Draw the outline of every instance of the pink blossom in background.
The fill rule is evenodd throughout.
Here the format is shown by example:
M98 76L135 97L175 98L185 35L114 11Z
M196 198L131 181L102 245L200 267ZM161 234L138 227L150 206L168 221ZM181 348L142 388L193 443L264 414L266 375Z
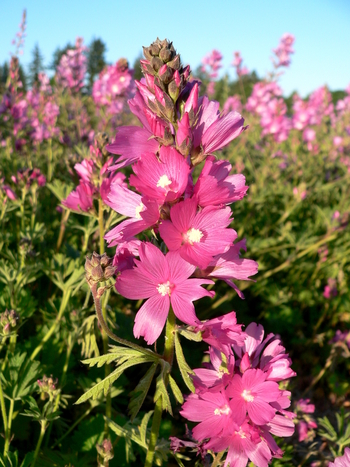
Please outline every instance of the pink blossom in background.
M132 97L135 93L135 84L133 78L133 70L129 69L127 59L120 59L113 65L107 66L100 74L97 80L94 82L92 90L92 96L95 103L99 106L106 106L108 113L113 115L122 112L125 108L126 100Z
M338 457L333 461L335 462L330 462L328 465L328 467L349 467L350 465L350 448L346 447L344 451L344 452L343 456Z
M337 283L335 279L331 278L329 278L327 282L328 282L324 289L323 295L326 299L330 299L336 297L338 293L337 287Z
M297 416L296 423L298 435L299 442L307 440L308 441L312 441L315 436L315 430L318 426L314 419L310 414L314 413L315 409L315 405L310 403L310 399L301 399L296 402L296 408Z
M241 113L242 111L242 104L239 96L236 95L228 97L224 104L223 108L223 112L225 115L232 111L235 112Z
M295 38L292 34L286 33L281 37L278 47L272 50L276 56L277 60L273 59L274 64L276 68L281 67L289 67L291 60L290 55L294 53L293 45L295 40Z
M237 76L243 76L249 74L249 71L247 67L241 67L243 59L242 58L239 51L235 51L234 54L234 58L232 62L232 66L236 69Z
M343 331L337 330L334 336L329 342L330 344L334 343L341 342L345 343L349 348L350 350L350 331Z
M165 324L168 315L170 304L178 319L193 326L198 322L192 302L205 296L213 297L214 292L210 292L201 287L202 284L213 284L211 280L197 279L189 279L196 267L184 261L177 252L169 252L165 257L160 250L150 243L141 243L138 251L141 260L135 260L135 268L125 270L117 277L116 288L119 293L128 299L148 299L142 306L135 317L134 334L136 338L143 336L149 345L153 344L159 336Z
M87 58L84 52L88 49L83 44L83 38L77 37L74 49L69 50L62 56L56 71L56 78L58 83L63 87L67 87L75 91L79 91L84 85L84 80L86 72Z
M222 59L223 57L219 50L214 49L209 53L202 59L202 65L201 70L209 75L210 79L215 78L218 76L218 71L222 66Z

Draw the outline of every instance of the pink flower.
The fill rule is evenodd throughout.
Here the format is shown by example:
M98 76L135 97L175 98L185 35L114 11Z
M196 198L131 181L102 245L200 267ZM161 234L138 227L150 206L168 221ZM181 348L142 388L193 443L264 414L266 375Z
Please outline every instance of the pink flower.
M202 148L202 154L210 154L226 146L242 132L247 127L243 127L244 120L238 112L230 112L222 117L220 114L219 107L219 103L215 101L210 101L205 95L201 100L200 104L200 109L197 122L193 128L193 144L194 148L201 146Z
M350 448L345 448L344 453L344 455L335 459L334 462L329 463L328 466L329 467L349 467L350 463Z
M129 180L131 185L133 186L143 195L151 199L155 199L161 204L174 201L182 196L187 186L190 168L184 157L174 148L162 146L160 150L159 160L156 155L152 153L145 153L137 163L133 165L133 170L135 174L130 176Z
M218 208L214 206L207 206L197 213L198 202L196 196L179 203L172 207L170 213L171 221L164 221L160 224L159 229L160 234L170 251L178 251L181 257L192 264L204 269L208 266L214 255L225 252L238 234L232 229L225 228L231 223L231 212L230 208Z
M85 182L81 179L80 183L76 189L70 193L66 199L62 201L63 205L68 208L77 211L81 211L88 212L93 206L93 200L94 188L90 184Z
M148 299L142 306L135 317L134 334L136 338L143 336L148 344L153 344L161 333L167 318L170 304L176 316L182 321L193 326L198 322L192 302L205 296L213 296L215 292L209 292L201 287L201 284L212 284L212 281L197 279L188 279L194 271L195 267L185 261L175 252L169 252L165 257L157 247L149 243L142 243L139 248L140 260L135 260L136 267L131 270L124 270L117 279L116 288L119 293L129 299Z
M248 190L248 186L245 185L245 177L240 174L229 175L232 168L231 164L227 161L221 160L217 160L212 156L208 156L194 188L194 193L198 200L198 204L202 207L211 205L218 206L224 204L229 204L243 198Z
M196 326L196 330L202 332L202 339L211 346L222 351L227 355L229 355L229 346L234 345L242 345L247 335L242 331L242 325L237 324L236 314L234 311L228 314L203 322Z
M217 437L222 434L224 434L232 423L232 410L230 406L229 401L224 391L214 392L207 391L199 394L190 394L187 398L186 402L184 403L180 412L182 416L189 420L196 422L200 422L193 430L193 434L194 438L200 441L208 438Z
M107 198L106 204L119 213L130 217L116 226L107 233L104 238L108 241L110 247L120 243L128 242L136 235L157 223L159 219L159 205L156 200L151 200L142 197L136 193L117 183L112 183L110 191Z
M230 246L227 252L215 256L206 269L197 274L203 277L211 277L224 280L226 283L236 291L240 298L244 299L244 294L239 289L232 279L239 280L250 280L249 277L256 274L258 271L258 263L254 260L242 258L240 256L240 249L246 250L245 239Z
M231 407L234 411L233 418L239 426L244 422L247 413L254 424L258 425L263 425L271 421L275 415L276 411L270 404L278 399L281 393L277 383L272 381L266 381L267 375L262 370L256 369L247 369L242 376L235 374L227 390L230 400Z

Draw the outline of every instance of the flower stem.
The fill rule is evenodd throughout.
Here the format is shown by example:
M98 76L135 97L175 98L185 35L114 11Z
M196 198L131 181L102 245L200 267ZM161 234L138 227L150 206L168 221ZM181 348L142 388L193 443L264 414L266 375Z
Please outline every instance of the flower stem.
M162 411L162 397L159 397L156 403L154 412L153 416L150 439L145 463L145 467L151 467L153 463L154 456L156 444L158 439L161 421ZM165 342L163 359L170 364L169 372L171 371L174 355L175 340L176 324L176 318L172 308L170 308L167 320L166 327ZM168 376L166 376L164 382L167 387L168 381Z
M173 308L170 308L167 320L166 327L165 341L164 354L164 359L170 364L170 368L172 366L174 355L175 338L176 324L176 320L175 315L172 309Z
M4 453L4 457L6 456L9 450L9 448L11 440L11 430L13 413L14 405L14 401L15 400L11 399L10 404L9 414L7 420L7 429L5 433L5 440Z
M50 138L48 142L48 169L47 178L48 182L50 182L52 178L52 171L53 173L52 166L53 155L52 148L52 139Z
M3 391L2 389L1 378L0 376L0 400L1 412L3 420L4 430L5 437L6 437L8 429L7 417L6 408ZM4 456L5 458L7 452L5 449L4 451ZM6 441L5 443L5 447L6 449Z
M40 352L43 346L50 338L53 335L57 328L60 322L67 305L71 294L71 289L66 289L63 294L59 312L54 322L40 343L35 349L31 355L30 360L33 361L38 353Z
M104 225L103 206L103 202L101 198L99 200L99 214L98 218L99 224L100 248L100 255L103 255L105 251L104 238ZM106 396L106 419L111 418L112 406L111 394L109 391ZM101 306L103 318L105 323L107 323L107 316L106 307L108 299L107 293L101 301ZM103 349L105 356L108 352L108 335L105 330L102 330ZM105 377L108 377L111 371L110 364L105 364ZM104 428L105 436L107 439L109 430L107 420L106 420Z
M43 420L41 423L41 429L38 441L36 447L32 464L31 463L31 467L34 467L39 453L42 442L43 439L45 434L46 428L46 420Z
M161 422L162 410L162 397L159 397L156 403L154 412L153 417L151 431L149 444L148 448L145 462L144 467L152 467L155 451L155 449L159 433L160 426Z
M103 316L102 311L100 299L97 293L97 284L91 285L91 291L94 299L96 312L98 320L102 328L111 339L120 344L137 350L142 353L153 357L155 361L163 358L160 355L148 349L142 347L138 345L126 340L119 337L112 332L109 328Z

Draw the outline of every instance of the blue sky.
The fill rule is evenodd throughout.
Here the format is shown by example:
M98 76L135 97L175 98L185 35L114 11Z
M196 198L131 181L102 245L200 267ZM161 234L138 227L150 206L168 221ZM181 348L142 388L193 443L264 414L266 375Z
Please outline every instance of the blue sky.
M25 66L30 62L34 45L38 43L47 65L51 61L54 50L59 46L63 47L68 42L74 43L76 36L82 36L87 44L94 38L101 38L107 45L107 61L112 63L124 55L132 65L140 53L142 45L148 45L157 37L170 39L182 57L182 61L195 69L200 63L202 57L214 48L219 49L224 56L224 65L222 73L227 72L235 76L230 64L234 50L239 50L247 67L258 72L259 76L264 76L271 68L271 49L276 47L282 34L286 32L294 34L296 38L291 66L279 81L286 95L296 90L304 97L321 85L327 84L331 90L343 89L350 83L350 0L204 0L200 1L182 0L167 1L163 0L63 0L0 0L1 5L0 28L0 64L9 58L9 53L13 48L11 42L17 32L23 9L27 8L27 34L22 62Z

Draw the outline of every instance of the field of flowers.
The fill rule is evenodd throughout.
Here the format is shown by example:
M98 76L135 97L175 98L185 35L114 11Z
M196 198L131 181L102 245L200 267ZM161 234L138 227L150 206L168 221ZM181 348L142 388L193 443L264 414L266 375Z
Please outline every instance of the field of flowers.
M34 85L25 91L21 78L18 54L26 25L23 21L7 77L0 90L0 436L0 465L4 467L55 466L194 466L213 467L278 466L350 467L350 441L350 291L350 87L339 95L322 86L304 100L296 94L286 99L277 81L292 60L294 37L285 33L274 53L270 74L261 80L244 66L239 51L232 55L237 80L218 77L222 56L216 49L203 58L202 67L193 73L169 40L157 40L143 50L140 80L124 58L105 68L88 90L86 48L81 38L62 55L52 78L40 72Z

